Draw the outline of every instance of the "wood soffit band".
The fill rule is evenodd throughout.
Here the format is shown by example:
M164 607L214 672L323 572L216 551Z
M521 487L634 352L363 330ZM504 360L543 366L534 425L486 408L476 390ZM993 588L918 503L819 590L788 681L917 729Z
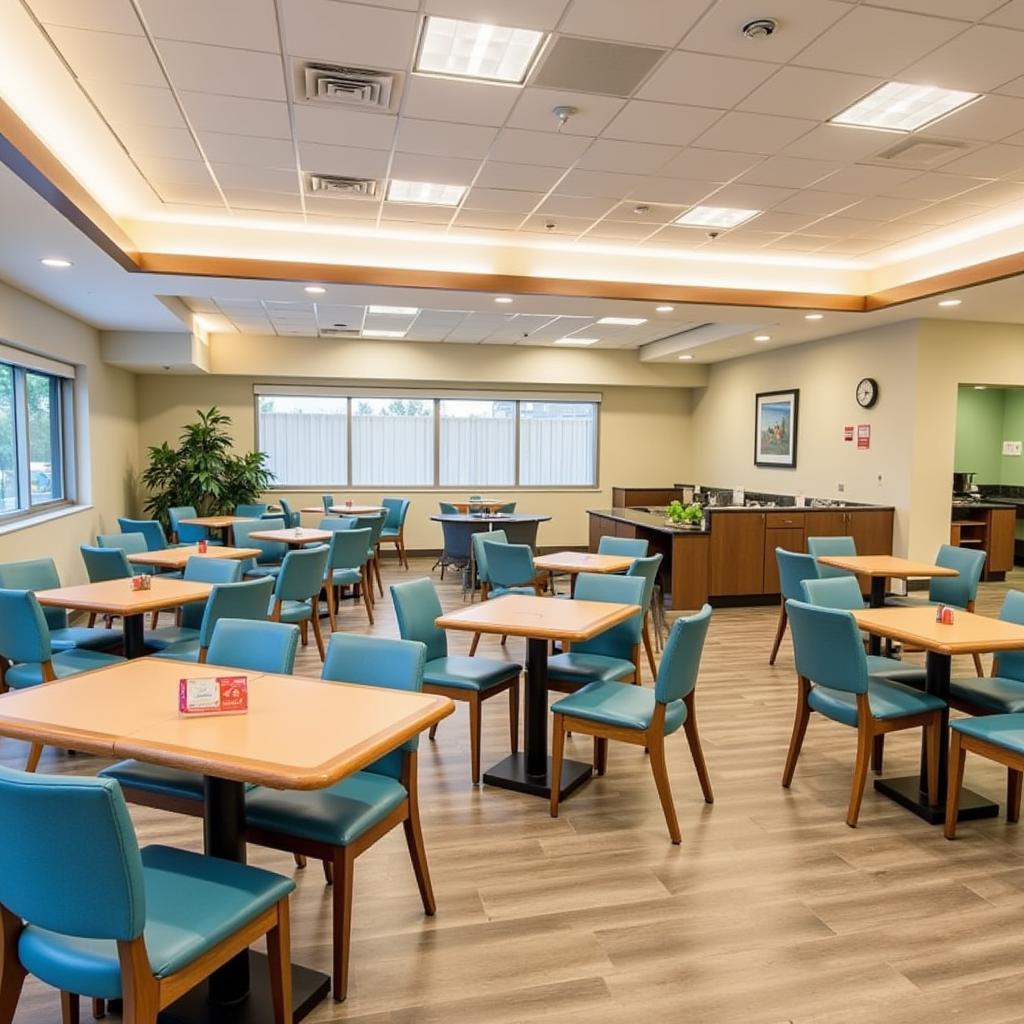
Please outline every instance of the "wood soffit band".
M852 312L872 312L950 291L999 280L1024 273L1024 251L865 295L727 288L497 274L419 270L397 268L137 252L128 236L8 105L0 99L0 161L128 272L185 276L366 285L658 302Z

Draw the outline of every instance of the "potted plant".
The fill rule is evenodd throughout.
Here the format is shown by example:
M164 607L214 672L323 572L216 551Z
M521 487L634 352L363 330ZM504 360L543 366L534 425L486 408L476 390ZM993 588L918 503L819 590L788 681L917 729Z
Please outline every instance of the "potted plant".
M699 526L703 516L702 506L698 503L692 503L685 506L678 500L673 500L667 508L666 514L668 523L675 526Z
M268 488L273 476L266 467L266 454L257 450L238 455L232 451L233 439L228 430L232 419L214 406L205 412L197 410L198 420L185 426L175 449L166 442L148 448L149 464L140 479L150 493L144 509L168 528L167 509L178 506L193 506L199 516L230 513L236 505L255 503Z

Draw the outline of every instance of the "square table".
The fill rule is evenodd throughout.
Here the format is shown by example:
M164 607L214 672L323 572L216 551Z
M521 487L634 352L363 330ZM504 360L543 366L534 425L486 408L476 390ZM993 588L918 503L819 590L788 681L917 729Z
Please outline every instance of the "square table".
M184 569L190 558L211 558L241 560L256 557L263 553L260 549L223 546L208 546L205 553L200 551L197 544L175 547L170 547L161 550L136 553L127 556L128 563L135 565L147 565L163 569L176 570Z
M852 611L858 626L874 635L901 641L926 650L926 690L948 705L952 655L958 655L1024 649L1024 626L956 609L952 625L936 622L934 607L888 607ZM942 715L939 760L939 805L930 805L927 800L926 768L923 739L920 776L892 779L875 779L875 788L933 825L944 822L948 751L948 706ZM960 806L959 821L996 816L999 806L964 788Z
M142 657L145 651L144 636L144 615L148 612L174 608L188 603L206 600L213 587L210 583L152 576L150 590L132 590L130 578L125 578L37 591L36 596L41 605L71 609L122 617L125 657L131 659Z
M80 750L108 757L129 757L204 774L204 843L206 854L245 863L245 787L248 782L280 789L312 790L334 784L453 712L451 700L434 695L249 672L249 712L242 715L187 718L178 714L178 687L180 677L240 673L237 669L159 659L147 659L105 668L0 696L0 735ZM161 1015L161 1020L263 1024L273 1019L264 957L249 951L235 957ZM331 980L322 973L293 965L294 1021L298 1021L326 996Z
M375 515L386 510L381 506L354 504L350 506L343 505L334 505L327 509L320 506L313 506L303 507L300 512L313 515L362 516Z
M551 762L547 752L548 722L548 647L551 640L578 642L588 639L640 613L641 606L606 602L569 600L521 595L505 595L441 615L434 622L440 628L501 635L519 636L527 638L527 678L525 706L524 753L513 753L483 774L484 783L550 799ZM591 777L592 765L565 759L559 784L562 799Z
M324 544L329 543L333 536L333 531L297 527L297 528L274 529L249 532L250 539L269 541L285 544L293 548L300 548L309 544Z
M631 568L634 561L634 557L573 551L564 551L535 557L534 564L536 569L548 572L551 579L551 589L554 594L554 582L553 577L557 572L571 575L570 593L575 594L576 577L580 572L611 574L626 572Z
M202 526L208 529L222 531L224 543L229 544L233 543L233 527L236 522L247 521L254 517L247 517L231 515L215 515L178 520L180 524Z

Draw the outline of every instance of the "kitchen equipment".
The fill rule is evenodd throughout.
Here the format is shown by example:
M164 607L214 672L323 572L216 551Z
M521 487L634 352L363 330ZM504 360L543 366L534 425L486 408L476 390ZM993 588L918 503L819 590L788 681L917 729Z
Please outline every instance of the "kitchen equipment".
M973 472L953 472L953 493L956 495L966 495L972 493L975 489L973 484L973 480L976 474Z

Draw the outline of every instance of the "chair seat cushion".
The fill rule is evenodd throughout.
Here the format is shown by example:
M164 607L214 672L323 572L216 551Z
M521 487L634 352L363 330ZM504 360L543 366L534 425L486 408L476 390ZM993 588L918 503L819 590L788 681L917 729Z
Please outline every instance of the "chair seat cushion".
M119 647L123 642L123 635L119 630L97 628L79 627L65 627L50 631L51 646L54 651L61 651L74 648L105 651L115 647Z
M279 621L286 623L300 623L312 617L312 609L310 604L305 601L284 600L281 605ZM268 614L273 613L275 603L272 598Z
M381 531L381 538L395 538L399 536L402 531L396 527L390 527L384 526Z
M153 652L153 657L184 661L199 662L200 644L198 634L195 638L182 640Z
M294 890L293 880L258 868L168 847L149 846L141 851L146 905L145 943L154 975L163 978L180 971ZM113 999L122 996L121 975L115 941L69 937L29 925L19 936L18 955L26 970L53 987L91 997Z
M510 594L517 595L536 596L536 592L532 586L511 586L507 587L501 586L496 586L489 590L489 597L494 598Z
M607 725L643 731L649 727L656 705L654 689L613 681L599 681L588 684L574 693L559 700L552 705L552 712ZM665 735L673 733L682 725L686 717L686 706L681 699L666 704L665 725Z
M952 679L950 683L950 692L952 697L994 713L1011 713L1024 712L1024 682L996 676L975 678Z
M877 678L869 678L868 700L873 717L882 720L894 719L942 709L946 705L938 698L898 682ZM853 727L858 725L856 694L815 685L808 696L808 704L814 710L837 722Z
M99 772L100 777L116 779L122 786L129 787L167 796L199 801L203 799L203 778L202 774L147 763L132 759L128 759L109 766Z
M951 728L964 734L992 744L1014 753L1024 755L1024 714L1006 714L954 720L949 723Z
M358 568L337 568L332 571L331 575L331 579L334 585L351 585L361 583L361 574Z
M613 681L630 677L635 671L635 665L630 661L609 656L570 651L550 657L548 664L548 679L582 685L595 681Z
M247 578L260 578L268 576L277 577L281 570L281 565L253 565L244 570L243 575Z
M56 678L62 678L90 670L109 666L124 661L124 657L78 648L73 648L53 655L52 662ZM7 669L5 680L8 686L16 689L40 684L43 680L41 663L27 663L13 666Z
M360 771L327 788L313 791L280 791L258 787L246 794L246 823L251 827L339 846L348 845L388 815L406 799L408 793L399 781L391 777L366 771Z
M866 655L869 676L893 679L911 685L924 684L926 679L926 672L923 667L879 655Z
M147 646L158 651L170 646L186 641L195 640L200 633L197 629L179 626L169 626L146 632L144 640Z
M448 656L427 661L424 670L424 684L478 691L486 690L519 675L521 668L519 664L495 659L461 656Z

